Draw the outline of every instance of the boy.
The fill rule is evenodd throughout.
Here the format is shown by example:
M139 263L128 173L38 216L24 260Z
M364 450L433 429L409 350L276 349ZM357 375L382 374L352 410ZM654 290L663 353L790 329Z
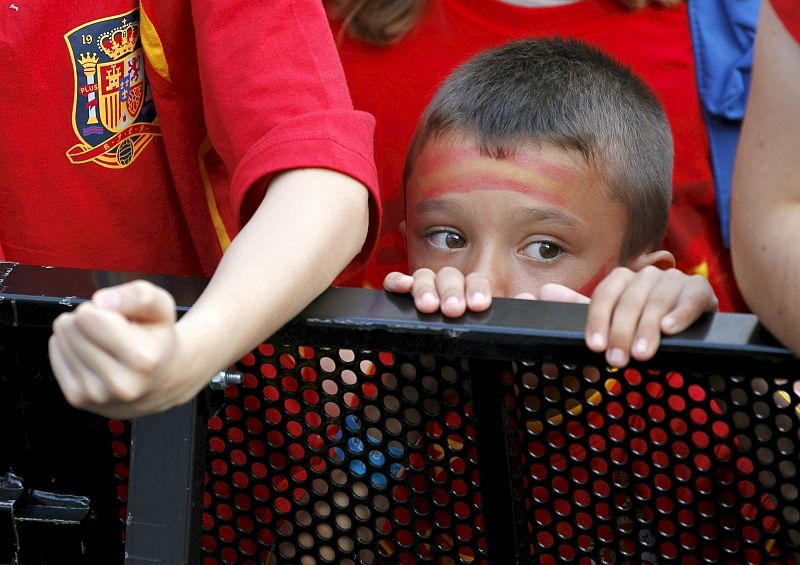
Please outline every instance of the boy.
M659 248L665 232L671 197L672 139L668 123L658 100L631 72L595 49L579 42L554 39L514 42L476 56L448 78L424 112L409 151L404 174L406 217L403 227L413 276L390 272L383 283L387 291L411 293L420 312L440 311L452 317L489 308L492 296L590 302L586 295L593 293L587 321L587 344L593 351L605 351L608 363L617 367L625 366L631 357L646 361L657 351L661 331L670 335L686 329L701 313L715 310L718 302L708 282L701 276L688 276L674 269L674 256Z

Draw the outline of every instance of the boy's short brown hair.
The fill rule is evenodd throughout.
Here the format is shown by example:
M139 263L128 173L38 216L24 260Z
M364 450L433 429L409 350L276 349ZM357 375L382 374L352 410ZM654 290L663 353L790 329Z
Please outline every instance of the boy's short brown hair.
M577 152L601 174L610 197L622 203L628 214L628 225L619 258L624 262L642 253L659 248L665 233L671 199L673 152L671 131L662 106L648 87L628 69L597 49L578 41L555 38L517 41L477 55L457 69L443 84L424 112L412 141L405 165L404 184L408 182L416 158L429 139L452 132L472 136L484 153L502 159L523 143L538 142Z

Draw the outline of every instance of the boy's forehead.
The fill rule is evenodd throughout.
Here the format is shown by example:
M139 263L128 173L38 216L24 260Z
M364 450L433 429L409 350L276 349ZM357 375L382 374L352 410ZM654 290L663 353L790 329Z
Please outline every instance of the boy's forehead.
M417 201L440 197L446 194L469 192L476 190L511 190L531 195L555 205L563 203L565 193L577 183L583 183L589 170L582 158L577 158L573 153L550 144L532 143L517 145L511 153L500 160L484 153L476 141L466 136L447 135L432 138L426 142L416 159L409 178L407 199Z

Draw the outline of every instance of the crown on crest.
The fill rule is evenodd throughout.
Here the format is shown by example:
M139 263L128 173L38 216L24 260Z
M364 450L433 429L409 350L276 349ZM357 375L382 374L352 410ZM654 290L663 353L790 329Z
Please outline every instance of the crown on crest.
M80 55L78 61L85 69L89 68L93 68L97 63L99 59L97 55L93 53L85 53Z
M139 35L138 23L125 23L123 19L123 25L98 36L98 44L101 50L107 54L113 61L125 55L134 51Z

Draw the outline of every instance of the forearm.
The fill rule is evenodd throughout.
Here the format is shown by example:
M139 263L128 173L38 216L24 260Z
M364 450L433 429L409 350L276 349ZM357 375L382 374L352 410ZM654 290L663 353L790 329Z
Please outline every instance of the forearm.
M184 361L193 365L189 370L200 378L209 378L212 373L234 362L281 327L327 287L360 250L366 236L368 223L368 192L360 183L342 174L320 169L305 169L285 172L273 180L261 205L227 250L207 288L197 302L178 324L179 341L185 352Z

